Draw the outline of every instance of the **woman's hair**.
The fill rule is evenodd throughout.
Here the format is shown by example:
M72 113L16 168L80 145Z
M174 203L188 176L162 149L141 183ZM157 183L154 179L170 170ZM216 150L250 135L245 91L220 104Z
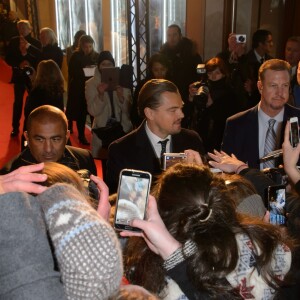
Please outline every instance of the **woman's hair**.
M226 281L225 276L234 270L237 264L239 256L236 238L237 233L246 233L252 241L254 246L259 249L256 259L257 266L266 282L273 286L269 278L278 282L270 268L270 263L274 249L282 239L280 231L272 225L242 216L235 212L235 204L222 178L211 173L207 167L187 164L176 164L162 174L154 188L153 193L157 200L159 212L167 228L173 237L181 243L191 240L197 245L197 252L186 260L187 264L187 274L190 280L200 293L206 290L213 298L221 293L229 299L239 299L234 288ZM124 262L127 277L132 283L141 285L150 291L159 294L165 286L165 272L162 265L162 258L152 252L143 240L135 238L131 238L126 249Z
M221 58L217 57L214 57L206 62L205 66L207 73L216 70L218 67L220 71L220 72L227 77L228 77L229 73L224 62Z
M152 68L153 68L154 63L158 63L165 67L167 70L167 74L170 69L170 64L167 57L163 54L157 53L151 56L147 65L148 73L149 71L150 78L153 78Z
M62 73L56 62L50 59L51 60L42 60L39 64L38 63L36 76L33 83L33 88L39 87L40 88L44 89L52 95L61 94L64 92L64 78Z
M247 197L252 195L257 194L257 192L254 186L249 180L242 176L237 174L222 174L222 178L223 178L228 189L234 201L237 206Z
M80 30L76 32L74 36L73 47L75 49L77 49L79 46L79 41L81 37L81 36L86 35L86 32L84 30Z
M41 173L46 174L47 176L47 180L42 184L49 187L57 183L67 183L72 185L73 186L85 197L89 204L95 208L95 206L92 200L89 196L89 192L87 188L84 186L83 181L77 172L66 166L59 163L53 162L45 162L44 167Z
M51 28L45 27L41 29L40 32L40 33L45 32L46 32L46 33L50 39L50 45L54 45L58 43L57 38L55 33Z
M94 41L92 37L89 35L82 35L79 40L79 49L82 50L84 44L93 44L94 46Z

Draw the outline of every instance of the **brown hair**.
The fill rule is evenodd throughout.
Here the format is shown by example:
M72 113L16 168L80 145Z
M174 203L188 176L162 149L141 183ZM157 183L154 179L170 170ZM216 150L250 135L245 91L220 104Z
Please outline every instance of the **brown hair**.
M49 60L44 60L40 61L37 67L37 71L36 76L33 83L33 88L39 87L46 90L47 91L51 94L53 95L62 94L64 91L64 78L62 73L56 62L51 59Z
M81 178L77 172L66 166L56 162L46 162L45 161L43 170L40 172L47 175L47 180L42 184L49 187L57 183L66 183L71 185L75 187L84 197L91 206L95 209L97 208L97 204L98 202L93 201L89 195L89 191L85 187Z
M241 299L236 291L225 279L226 275L234 270L238 262L239 254L236 238L236 234L241 233L247 234L256 249L256 253L260 253L256 258L256 263L263 279L272 287L277 287L271 281L279 283L278 279L271 270L270 264L274 250L284 239L279 229L256 219L247 218L236 213L234 202L222 178L211 173L207 167L188 164L176 164L163 173L158 180L153 192L157 199L159 212L166 227L173 237L182 244L191 239L197 245L197 251L190 258L186 259L186 270L189 280L200 293L207 292L213 299L222 293L226 299ZM162 292L165 286L165 279L166 273L162 265L163 259L151 251L142 239L130 238L125 253L124 263L127 277L132 283L141 285L150 291L158 294Z
M223 75L228 76L228 71L224 62L221 58L217 57L215 57L211 59L205 64L205 67L207 72L211 72L219 68L219 69Z
M260 67L258 73L258 80L260 81L264 81L266 71L268 70L279 71L287 71L289 75L290 79L291 77L291 67L289 63L283 60L279 59L272 59L265 61Z
M138 111L140 116L145 117L144 113L144 109L147 107L153 109L157 109L160 105L161 107L161 94L165 92L170 92L179 94L178 88L177 88L175 84L167 80L161 79L153 79L146 82L139 93L138 100Z

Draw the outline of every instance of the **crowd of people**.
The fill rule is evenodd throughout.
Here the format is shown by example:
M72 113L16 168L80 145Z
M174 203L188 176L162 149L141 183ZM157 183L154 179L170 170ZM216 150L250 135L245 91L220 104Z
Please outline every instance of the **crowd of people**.
M93 38L81 30L74 35L74 44L67 49L68 79L67 104L64 108L64 79L61 71L63 55L53 30L47 27L41 29L39 40L31 38L31 24L26 20L15 21L15 15L11 14L16 30L6 44L6 62L13 68L14 100L11 138L19 135L24 93L27 89L28 95L25 106L24 147L18 155L0 168L0 220L2 231L0 238L0 298L7 299L230 299L300 299L300 172L297 167L300 153L300 143L294 148L290 142L290 117L300 117L299 103L300 69L300 37L291 37L287 40L284 59L270 57L273 41L271 31L259 29L253 34L251 51L247 52L245 42L237 41L235 33L229 35L227 49L204 63L193 42L182 35L180 27L174 24L167 28L167 42L149 59L146 78L138 83L134 93L127 84L112 85L104 80L106 68L115 68L115 60L109 51L95 51ZM152 184L145 219L130 219L130 226L140 230L116 232L110 220L118 205L117 197L120 171L124 169L131 169L149 172L152 176ZM273 170L282 170L286 192L285 225L270 224L268 200L265 190L279 183L269 174ZM87 113L91 116L92 128L91 151L71 146L69 138L76 120L79 142L83 145L90 145L84 133ZM163 171L162 158L165 153L185 153L182 161ZM98 177L94 159L101 158L102 148L107 149L107 163L103 180ZM265 156L279 149L281 156L260 160ZM121 137L109 142L105 135L115 136L117 130ZM82 170L89 176L83 179Z

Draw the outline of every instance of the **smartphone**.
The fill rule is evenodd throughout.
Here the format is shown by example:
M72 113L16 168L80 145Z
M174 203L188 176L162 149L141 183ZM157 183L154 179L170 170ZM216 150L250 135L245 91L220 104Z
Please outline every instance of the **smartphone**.
M106 67L108 68L103 68L101 71L101 82L107 83L108 84L108 88L106 88L110 91L114 91L119 84L120 74L120 68L118 67Z
M175 164L180 162L184 162L186 158L186 154L184 153L164 153L163 156L163 170L165 170L171 166Z
M294 117L290 118L290 142L293 148L297 147L297 146L299 142L299 130L298 119L297 117Z
M144 171L129 169L123 169L120 173L115 216L114 224L114 228L119 231L124 230L130 231L141 232L140 228L137 228L130 226L130 221L133 219L145 219L149 193L150 190L152 177L150 173Z
M246 43L246 34L236 34L236 42L239 43Z
M278 225L282 225L286 224L286 192L285 185L276 185L274 186L269 186L267 192L268 205L268 209L270 213L270 223L273 224Z

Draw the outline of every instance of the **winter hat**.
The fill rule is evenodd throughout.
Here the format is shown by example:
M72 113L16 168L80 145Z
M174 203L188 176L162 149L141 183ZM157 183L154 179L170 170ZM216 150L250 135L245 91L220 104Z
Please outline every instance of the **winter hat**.
M89 204L79 191L72 186L67 184L55 184L36 197L44 211L46 224L55 249L55 252L62 278L63 285L68 299L107 299L119 289L123 271L121 249L116 234L110 225L103 219L98 214Z
M54 270L54 262L52 253L46 231L46 227L43 218L43 213L39 204L34 197L26 193L15 192L0 195L0 224L1 229L0 240L0 299L29 300L38 300L42 299L49 300L65 299L63 286L60 280L60 273Z
M266 208L265 207L262 199L260 195L257 194L253 194L243 199L239 204L236 209L238 212L261 218L262 219L266 212Z
M97 65L99 66L99 64L101 64L104 60L108 60L112 62L115 67L115 61L111 53L112 52L107 51L103 51L99 54L98 61Z

